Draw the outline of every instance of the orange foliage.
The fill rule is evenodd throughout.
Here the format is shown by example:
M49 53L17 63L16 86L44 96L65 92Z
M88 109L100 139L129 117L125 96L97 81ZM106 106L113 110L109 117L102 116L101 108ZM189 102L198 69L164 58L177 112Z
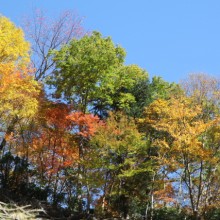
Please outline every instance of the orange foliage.
M70 121L66 119L66 118L70 111L70 109L67 105L63 104L56 104L55 107L50 108L46 111L45 115L46 125L42 130L41 134L33 140L32 153L32 157L31 159L33 163L37 165L39 169L45 173L50 176L57 173L64 168L69 166L73 166L77 162L78 158L78 150L70 132L71 128L70 125Z
M68 136L64 136L62 137L58 135L57 138L55 133L48 132L48 133L43 134L38 138L34 139L32 152L35 156L30 160L39 166L40 170L44 170L47 174L55 174L61 170L61 169L66 167L71 166L77 161L78 157L78 153L77 148L76 148L69 143Z
M68 119L73 123L73 127L76 129L76 133L81 136L88 138L88 137L93 136L96 131L97 128L100 120L98 116L95 116L91 114L84 114L81 112L73 112L75 113L71 113L67 118Z
M79 145L78 138L83 137L88 138L95 133L99 121L99 117L89 114L85 114L78 112L71 113L71 107L65 104L56 103L49 106L44 112L44 119L45 123L42 122L42 124L38 134L33 140L30 155L30 159L32 163L36 165L39 171L49 179L53 178L57 178L56 175L64 169L68 167L77 167L79 160Z
M154 192L155 200L156 200L158 205L162 204L163 203L175 203L175 198L174 200L175 194L175 193L171 183L164 183L164 187L163 188L158 190Z
M62 104L55 104L58 105L52 108L49 108L46 112L46 119L49 126L49 127L52 126L57 129L62 130L66 130L70 129L71 122L67 119L68 114L69 116L70 111L70 107L68 105Z

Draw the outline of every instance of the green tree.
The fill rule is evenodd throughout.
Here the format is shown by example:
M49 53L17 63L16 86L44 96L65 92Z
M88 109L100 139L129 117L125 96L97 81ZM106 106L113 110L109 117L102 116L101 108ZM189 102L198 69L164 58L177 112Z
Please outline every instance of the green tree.
M175 94L183 93L179 85L175 83L171 83L167 82L160 77L154 76L149 86L149 91L150 95L148 101L149 104L155 100L158 99L166 99Z
M105 97L100 97L93 103L95 112L103 112L105 115L107 111L123 111L130 115L136 117L138 116L138 112L142 110L141 108L143 105L144 99L146 99L146 92L148 96L147 86L148 80L148 73L137 65L130 65L128 66L123 66L119 68L116 71L112 80L112 89L111 93L107 84L104 89L103 87L103 92L107 94L112 98L108 100L108 105L106 105Z
M136 202L144 206L147 202L147 198L146 193L148 189L147 185L152 171L152 165L151 160L148 154L148 145L142 134L138 132L137 128L133 120L127 116L120 113L112 112L106 122L106 123L99 127L95 135L92 139L92 145L94 148L97 156L94 159L99 161L99 172L103 172L102 178L104 183L102 187L103 194L100 200L102 209L111 212L115 211L124 216L125 218L128 213L132 215L131 210L134 211L130 205L134 197L138 198ZM95 161L91 164L97 164Z
M145 72L145 77L142 77L136 78L135 82L133 87L129 88L129 94L133 96L135 101L131 103L130 104L130 108L126 108L126 113L131 116L137 119L143 117L143 115L145 107L149 106L153 101L160 98L163 99L168 99L171 95L182 93L182 91L179 85L175 83L171 83L167 82L160 77L154 76L150 81L147 74Z
M95 100L101 96L108 104L111 100L109 94L113 89L114 78L116 71L122 64L124 60L125 54L124 50L120 46L115 46L110 38L103 38L100 33L94 32L89 36L85 36L79 40L74 39L68 44L64 46L58 51L53 51L53 54L57 69L52 77L47 81L56 88L56 95L60 96L63 95L65 99L74 103L77 108L83 112L86 112L88 105L95 101ZM106 87L108 87L109 92L106 93ZM102 92L104 88L105 92Z

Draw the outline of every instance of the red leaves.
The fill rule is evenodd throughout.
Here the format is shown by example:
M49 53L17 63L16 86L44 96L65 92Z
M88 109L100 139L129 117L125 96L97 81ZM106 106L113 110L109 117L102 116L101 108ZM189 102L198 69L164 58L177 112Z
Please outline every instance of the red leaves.
M67 118L70 112L70 107L68 105L62 104L56 104L56 106L47 110L46 113L46 118L48 125L60 130L65 130L70 129L70 125L71 123Z
M54 175L67 167L77 166L79 158L79 143L78 138L90 138L95 132L100 121L98 117L91 114L84 114L81 112L75 112L71 113L71 107L65 104L57 103L52 103L45 111L44 115L45 125L47 126L42 126L40 133L37 137L33 139L32 153L32 162L37 165L39 170L42 171L49 176Z
M56 135L56 133L47 133L47 131L43 131L46 132L42 134L40 138L38 138L34 139L33 143L32 152L32 162L36 163L38 166L40 170L44 170L47 174L52 174L52 173L56 174L58 172L62 169L66 167L72 166L78 159L78 150L74 144L75 143L71 143L70 137L68 135L62 136Z
M75 131L77 134L87 138L94 135L95 132L99 124L100 120L98 117L91 114L84 114L81 112L75 112L66 117L72 122L72 125L75 129Z
M72 165L77 162L78 158L78 149L72 136L71 131L71 122L66 118L70 112L70 106L65 104L57 103L53 103L48 106L43 115L45 123L41 123L38 135L33 140L33 145L31 151L31 161L38 166L38 170L50 176L57 173L66 167L74 166Z
M76 134L87 138L93 135L94 135L95 132L100 122L100 121L99 117L92 114L85 114L81 112L74 112L70 113L71 109L68 105L62 104L56 104L56 106L47 110L46 113L46 118L48 126L59 130L71 131L72 134Z

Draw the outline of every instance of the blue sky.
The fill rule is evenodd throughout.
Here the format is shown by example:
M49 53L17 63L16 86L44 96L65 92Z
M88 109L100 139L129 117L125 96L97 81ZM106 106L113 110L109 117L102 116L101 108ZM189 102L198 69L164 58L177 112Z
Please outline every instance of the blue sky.
M185 77L190 73L205 73L216 76L220 76L220 1L218 0L154 0L56 0L0 0L0 13L8 17L14 22L19 25L22 16L29 13L34 8L40 8L47 11L50 15L55 16L64 10L71 9L77 12L80 16L84 17L84 27L90 31L95 30L99 31L105 36L111 36L114 42L122 46L127 52L126 64L136 64L147 70L151 77L155 75L163 77L167 81L173 81L177 82Z

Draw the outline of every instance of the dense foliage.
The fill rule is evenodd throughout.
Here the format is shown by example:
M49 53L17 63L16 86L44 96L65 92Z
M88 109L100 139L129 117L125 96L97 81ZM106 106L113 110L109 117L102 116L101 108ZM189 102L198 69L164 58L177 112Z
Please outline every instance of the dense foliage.
M78 22L75 36L73 28L65 33L67 19L53 24L53 30L46 37L35 30L40 30L45 21L36 22L35 27L30 40L35 63L30 64L30 44L25 40L23 31L15 26L9 19L1 16L0 21L0 190L2 203L12 201L24 205L36 201L44 207L48 216L66 218L72 216L78 219L94 215L101 219L109 217L154 220L165 219L170 220L175 219L220 219L220 213L220 123L220 80L204 74L192 74L180 84L166 82L160 77L149 78L148 73L137 65L124 65L125 54L124 49L114 44L110 37L103 37L99 32L84 35Z

